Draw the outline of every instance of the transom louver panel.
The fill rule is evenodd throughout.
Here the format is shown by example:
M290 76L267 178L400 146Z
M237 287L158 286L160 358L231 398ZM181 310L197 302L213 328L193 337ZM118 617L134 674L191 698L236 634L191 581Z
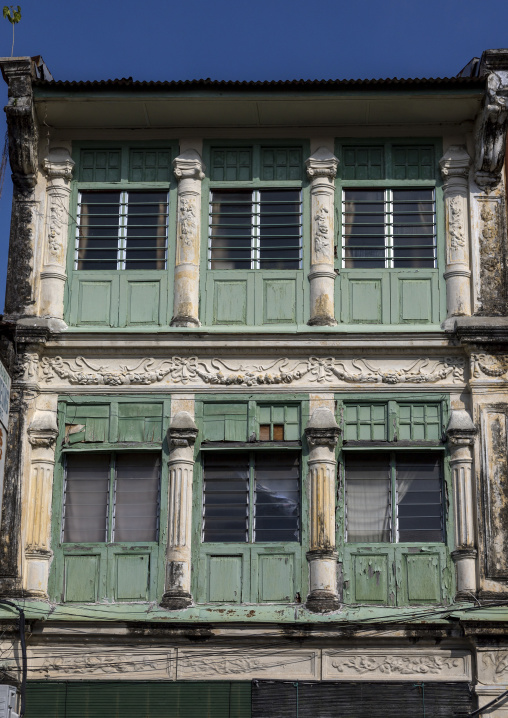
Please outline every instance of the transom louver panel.
M84 182L118 182L121 178L121 149L113 150L82 150L80 157L79 179Z

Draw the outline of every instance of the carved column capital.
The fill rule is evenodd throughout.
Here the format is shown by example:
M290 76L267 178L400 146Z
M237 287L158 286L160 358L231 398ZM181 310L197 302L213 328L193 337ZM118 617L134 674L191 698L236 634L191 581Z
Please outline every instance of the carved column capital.
M307 175L311 180L323 177L328 179L331 182L336 177L339 161L331 151L324 147L320 147L313 155L306 160Z
M53 411L37 410L34 415L32 420L28 428L28 439L33 448L51 448L55 443L58 436L58 427L55 413Z
M198 434L198 430L192 418L188 412L184 411L180 411L175 415L167 432L169 445L171 451L180 448L192 448L196 440Z
M442 177L444 182L445 188L450 184L452 184L454 179L462 180L461 184L466 184L469 173L469 169L472 161L470 156L467 151L465 146L453 145L448 148L439 162Z
M320 447L325 446L331 449L336 447L340 434L340 430L331 411L325 408L321 408L314 411L305 429L305 433L310 447Z
M54 148L50 150L49 157L45 158L42 163L42 168L48 179L51 180L62 179L68 182L72 179L72 175L75 164L66 148Z
M203 180L205 176L204 172L205 166L198 152L192 149L184 152L173 160L174 173L177 180L188 179Z
M446 431L448 442L451 447L468 446L472 446L478 430L473 423L467 411L463 410L452 410Z

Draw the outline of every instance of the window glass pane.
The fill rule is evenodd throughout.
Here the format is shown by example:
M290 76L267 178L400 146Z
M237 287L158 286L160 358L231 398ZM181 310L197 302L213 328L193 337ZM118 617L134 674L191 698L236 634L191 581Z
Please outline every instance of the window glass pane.
M203 541L208 542L248 542L249 473L249 453L236 453L228 455L206 455L204 464Z
M444 541L442 499L442 489L441 458L432 454L408 453L396 454L396 476L398 531L398 542L424 542Z
M300 268L301 248L301 202L299 190L260 190L259 195L259 222L259 249L260 269L296 269Z
M239 191L222 190L218 191L214 190L211 195L210 220L210 232L211 242L210 255L211 269L249 269L251 265L251 252L253 219L252 190Z
M85 191L80 193L80 201L78 207L77 248L77 269L88 269L92 270L117 269L118 246L119 240L120 192L97 192Z
M299 454L295 452L280 452L255 454L254 542L293 541L300 541L300 473Z
M432 268L436 266L436 233L435 222L434 189L413 189L411 190L393 190L393 240L394 268L408 267Z
M372 457L349 454L346 458L346 530L348 542L391 542L391 514L390 465L388 456Z
M125 263L125 269L164 269L166 264L168 201L168 191L154 192L144 192L128 191Z
M158 537L160 465L160 456L151 454L116 454L115 506L114 511L113 538L114 542L135 541L157 541Z
M66 458L66 475L64 499L63 542L102 542L107 541L108 507L110 468L110 455L98 454L84 454L74 455L70 454Z
M343 211L344 267L349 268L364 268L362 269L385 267L385 213L384 190L367 189L345 190Z

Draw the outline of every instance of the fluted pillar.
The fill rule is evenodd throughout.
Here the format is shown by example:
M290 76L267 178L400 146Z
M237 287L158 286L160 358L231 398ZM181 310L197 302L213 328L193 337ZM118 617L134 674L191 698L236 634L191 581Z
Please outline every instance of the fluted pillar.
M174 279L174 306L171 326L184 327L200 326L199 315L199 273L201 210L201 183L204 176L204 165L198 152L191 149L185 151L173 161L175 175L178 181L178 210L176 256Z
M464 146L450 146L440 161L443 183L446 217L446 266L444 275L446 282L447 310L447 317L471 315L471 283L468 196L468 178L471 159Z
M334 204L335 190L334 181L337 171L338 161L331 151L322 146L310 157L306 160L307 174L311 182L311 267L309 275L310 289L310 318L308 324L314 326L331 326L336 325L334 306L334 283L336 275L334 269Z
M336 610L339 606L339 599L337 591L337 559L335 535L335 523L336 463L335 450L339 435L339 428L330 409L320 408L314 410L305 430L309 449L308 465L309 469L308 480L310 500L310 548L307 554L310 576L310 588L306 603L307 608L314 612L324 612Z
M455 548L451 555L456 567L457 591L457 599L470 599L472 594L476 593L476 562L477 552L475 546L475 522L472 477L473 451L474 439L477 431L468 413L464 410L453 410L446 431L448 439L454 498L455 522Z
M43 265L41 273L40 298L40 316L56 319L61 323L61 328L67 328L63 321L64 295L65 284L67 279L66 269L67 244L70 190L70 184L74 163L69 154L68 150L64 148L55 148L50 150L49 155L43 162L43 168L48 180L47 187L45 237L43 248Z
M168 533L165 592L161 601L161 606L172 610L185 608L192 604L191 585L191 543L193 474L194 460L194 445L198 431L190 414L185 411L180 411L174 417L168 431L168 442L170 446L169 471L169 496Z
M58 434L56 407L52 410L37 410L28 429L28 439L32 447L26 509L26 531L25 554L26 567L24 587L29 595L48 598L48 583L50 563L53 555L50 545L51 529L51 515L53 476L55 460L55 444Z

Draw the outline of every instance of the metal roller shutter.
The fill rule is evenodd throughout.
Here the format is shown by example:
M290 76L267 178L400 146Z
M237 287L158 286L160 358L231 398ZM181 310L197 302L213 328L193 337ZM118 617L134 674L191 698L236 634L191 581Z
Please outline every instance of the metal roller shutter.
M385 718L392 715L398 718L465 718L473 708L473 696L468 683L437 683L391 682L387 683L347 682L282 682L254 681L252 689L252 718Z

